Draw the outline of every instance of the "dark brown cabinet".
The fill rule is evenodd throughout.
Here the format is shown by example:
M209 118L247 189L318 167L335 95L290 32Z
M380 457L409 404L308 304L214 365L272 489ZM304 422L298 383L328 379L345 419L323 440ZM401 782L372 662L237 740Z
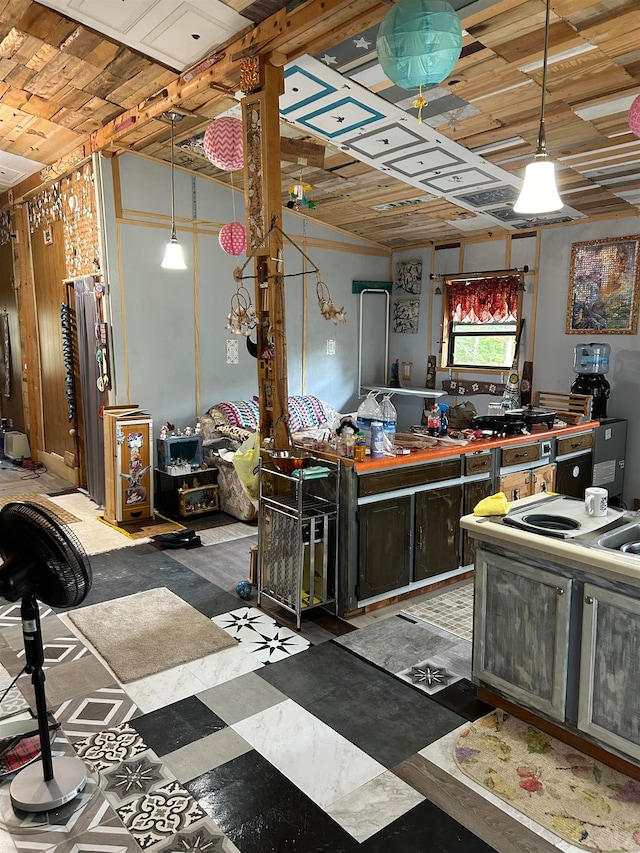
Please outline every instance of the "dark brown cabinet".
M556 481L556 491L561 494L578 498L584 498L585 489L592 484L593 468L593 462L592 451L570 458L557 460Z
M445 488L419 492L415 496L415 542L414 575L413 580L418 581L456 569L460 566L460 521L462 502L462 485L453 485Z
M493 484L491 479L475 481L465 484L464 490L463 515L469 514L473 512L475 506L483 499L493 493ZM463 554L462 565L466 566L473 565L475 561L476 545L475 541L465 530L463 533Z
M359 509L358 527L359 531L358 587L357 596L361 601L407 585L411 578L411 557L412 553L411 532L411 513L412 501L409 495L362 505Z

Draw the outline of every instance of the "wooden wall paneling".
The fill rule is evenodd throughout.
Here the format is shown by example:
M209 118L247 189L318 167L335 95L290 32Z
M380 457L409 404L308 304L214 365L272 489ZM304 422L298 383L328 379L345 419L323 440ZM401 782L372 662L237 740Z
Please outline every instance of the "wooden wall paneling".
M63 460L66 452L75 453L74 441L68 430L73 424L69 422L67 401L65 395L65 370L62 347L60 306L67 296L63 281L66 277L64 235L64 224L58 220L47 226L52 230L53 244L45 245L43 227L37 228L32 235L32 252L39 334L42 392L44 445L42 449L49 454L54 454Z

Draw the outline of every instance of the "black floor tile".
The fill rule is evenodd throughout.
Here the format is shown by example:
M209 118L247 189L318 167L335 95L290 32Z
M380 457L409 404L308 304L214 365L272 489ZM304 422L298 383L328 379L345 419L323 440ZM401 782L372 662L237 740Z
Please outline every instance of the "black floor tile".
M208 617L221 614L238 607L238 599L184 566L167 552L160 552L151 543L144 543L138 546L90 556L93 578L92 587L82 606L87 606L158 587L166 587Z
M131 725L136 729L148 746L161 756L178 749L216 732L226 727L226 723L202 702L193 696L138 717L131 721Z
M358 846L361 853L389 853L394 850L403 853L470 853L491 853L494 849L480 839L431 802L426 800Z
M251 751L188 782L185 787L243 853L337 853L354 853L360 848L355 840L272 765L255 751Z
M334 643L327 643L311 648L301 655L270 665L256 673L386 767L392 767L465 722L465 718L435 702L428 696L401 682L394 676L380 670Z
M462 679L461 681L454 683L432 695L434 701L468 720L473 721L493 711L494 707L477 698L477 687L467 679Z

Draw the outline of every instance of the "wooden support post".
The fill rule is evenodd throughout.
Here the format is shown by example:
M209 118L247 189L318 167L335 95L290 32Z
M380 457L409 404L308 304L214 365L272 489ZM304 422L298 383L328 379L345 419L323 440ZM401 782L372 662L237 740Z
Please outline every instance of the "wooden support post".
M283 69L261 58L260 74L261 90L246 96L242 101L245 144L245 203L247 230L247 252L254 252L255 308L258 320L257 336L258 390L260 414L260 443L273 434L275 448L285 448L289 445L288 433L282 420L287 413L288 395L284 280L282 226L282 199L279 115L279 97L283 89Z

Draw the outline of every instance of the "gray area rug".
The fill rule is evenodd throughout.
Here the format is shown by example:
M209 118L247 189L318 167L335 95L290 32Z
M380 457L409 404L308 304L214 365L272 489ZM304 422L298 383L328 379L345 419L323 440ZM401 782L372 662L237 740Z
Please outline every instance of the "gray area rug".
M161 587L79 609L69 613L69 618L109 665L123 684L205 656L237 644L233 638L204 615L166 588Z
M462 679L471 679L471 643L433 625L413 622L398 616L393 616L337 638L333 641L380 668L426 692L432 694Z

